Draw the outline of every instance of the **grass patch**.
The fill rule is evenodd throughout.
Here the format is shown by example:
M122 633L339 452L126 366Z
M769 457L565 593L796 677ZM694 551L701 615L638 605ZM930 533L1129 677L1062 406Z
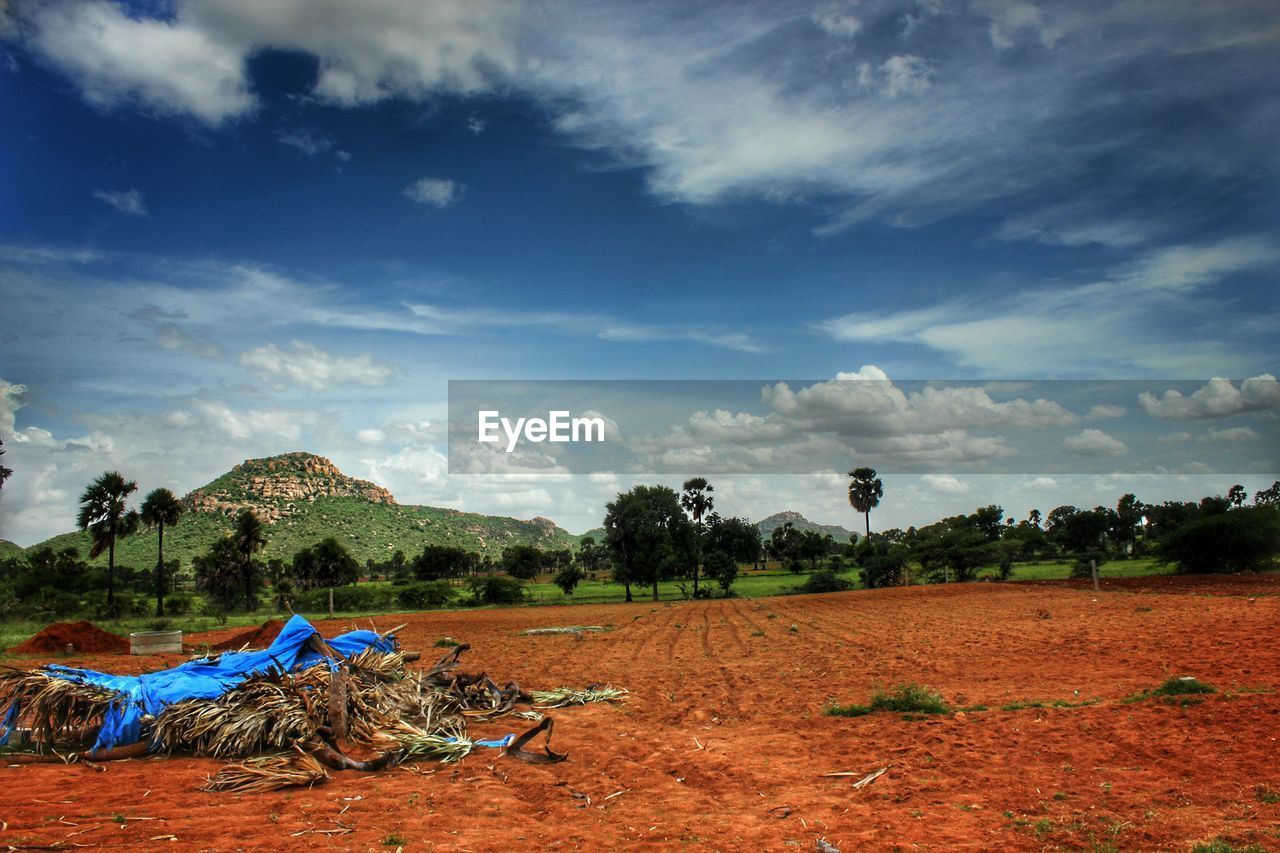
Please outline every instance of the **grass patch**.
M942 714L950 712L950 708L940 694L926 687L913 683L896 686L888 692L876 691L867 705L832 705L827 707L824 713L829 716L856 717L880 711L885 711L908 714Z
M1255 790L1255 795L1258 801L1267 804L1275 804L1280 803L1280 791L1275 790L1262 785L1258 785Z
M1220 839L1215 840L1195 845L1192 849L1192 853L1266 853L1264 848L1256 844L1252 844L1246 847L1236 847L1229 843Z
M454 638L445 636L437 639L433 645L439 648L453 648L461 644L460 641L454 639Z
M1189 695L1212 694L1218 692L1216 688L1193 677L1174 677L1167 680L1159 687L1151 691L1150 695L1169 697Z

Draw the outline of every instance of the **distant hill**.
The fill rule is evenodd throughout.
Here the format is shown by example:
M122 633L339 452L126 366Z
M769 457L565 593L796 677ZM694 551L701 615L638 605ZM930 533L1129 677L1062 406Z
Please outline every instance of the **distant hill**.
M24 549L20 546L8 540L0 539L0 561L8 558L20 556L24 553Z
M796 529L802 531L815 530L824 535L830 534L837 542L846 543L850 542L851 531L839 525L826 525L812 522L799 513L792 511L784 511L772 515L757 522L756 525L765 539L770 537L774 529L781 527L787 522L791 522Z
M367 559L386 560L398 549L411 557L428 544L454 545L496 557L511 544L528 544L547 549L574 547L578 539L545 518L522 520L427 506L400 505L384 487L346 476L326 458L299 452L246 461L182 498L189 510L179 525L165 532L166 559L179 559L184 566L232 529L234 516L244 507L251 509L263 520L269 542L263 558L290 559L296 551L333 535L362 563ZM156 558L156 534L142 531L117 543L117 563L138 568L151 566ZM85 555L89 549L88 533L74 532L57 536L31 547L75 548ZM105 555L94 562L105 563Z

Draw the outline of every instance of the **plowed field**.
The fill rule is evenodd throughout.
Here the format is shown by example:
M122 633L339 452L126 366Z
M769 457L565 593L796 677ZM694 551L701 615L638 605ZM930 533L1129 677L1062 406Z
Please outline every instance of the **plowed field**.
M1132 584L1102 593L1058 586L974 584L764 599L412 614L379 620L379 629L407 621L402 643L433 659L435 639L447 635L473 644L463 666L533 688L608 682L631 690L629 702L556 711L555 749L570 753L565 763L540 768L481 749L459 764L371 774L341 773L315 789L252 796L200 793L198 787L220 762L178 757L112 763L105 770L45 765L0 769L5 790L0 845L141 845L190 849L639 849L812 850L820 837L841 849L1187 849L1213 839L1280 851L1280 617L1275 583L1261 578L1256 586L1210 578L1200 582ZM912 719L888 712L846 719L823 715L829 703L864 703L874 690L908 682L934 687L963 712ZM1175 675L1193 675L1223 690L1201 701L1127 700ZM76 658L77 663L118 669L168 666L180 659ZM607 633L525 637L525 628L585 624L612 625ZM861 791L852 788L857 776L823 777L833 771L864 773L884 767L889 770ZM474 729L495 736L525 724L507 719ZM235 630L192 638L215 643ZM330 635L349 626L322 622Z

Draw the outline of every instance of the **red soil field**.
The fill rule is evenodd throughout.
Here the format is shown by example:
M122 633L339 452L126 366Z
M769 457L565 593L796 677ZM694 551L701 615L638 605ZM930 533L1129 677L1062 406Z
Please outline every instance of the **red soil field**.
M279 620L267 620L260 626L240 632L225 640L211 644L210 649L215 652L224 651L237 651L245 647L252 649L265 649L273 642L286 622Z
M18 655L37 655L53 653L65 653L69 644L73 647L73 653L112 653L121 654L128 653L130 646L128 639L101 629L86 620L73 623L55 623L48 626L21 644L11 649L8 653Z
M424 764L373 774L339 773L325 786L262 795L202 794L197 787L221 762L183 757L112 763L105 770L45 765L0 768L8 790L0 845L164 845L171 849L607 849L813 850L819 837L841 849L1016 850L1119 848L1184 850L1209 839L1280 850L1280 807L1267 792L1280 792L1280 645L1280 595L1267 583L1254 596L1193 594L1224 582L1208 578L1140 594L1023 584L972 584L749 600L424 613L381 618L380 629L408 621L401 640L433 659L433 642L445 634L473 644L463 666L534 688L609 682L632 690L629 702L557 711L553 748L570 753L566 763L533 767L481 749L454 766ZM914 681L939 690L953 705L991 708L913 720L889 712L849 719L824 716L828 703L865 702L874 689ZM1126 698L1180 675L1193 675L1224 690L1195 704ZM525 637L524 628L611 623L608 633ZM1097 700L1085 707L1000 710L1001 704ZM887 772L861 791L832 771L864 773L888 766ZM501 720L472 730L494 736L524 726L523 721ZM99 667L146 660L102 658ZM337 622L319 625L330 634L350 626Z

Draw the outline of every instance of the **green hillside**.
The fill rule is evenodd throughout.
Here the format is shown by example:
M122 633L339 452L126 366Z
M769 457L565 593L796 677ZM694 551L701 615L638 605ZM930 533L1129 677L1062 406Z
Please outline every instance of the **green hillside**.
M13 557L19 556L25 551L22 547L8 540L0 539L0 560L7 559Z
M179 559L184 567L232 528L233 518L242 506L252 509L263 521L268 540L263 559L290 559L296 551L333 535L361 562L386 560L398 549L412 556L428 544L453 545L496 557L510 544L529 544L546 549L575 547L578 539L546 519L521 520L499 516L488 516L443 508L397 504L384 488L343 475L328 460L309 454L298 453L258 460L250 460L183 498L190 508L178 526L165 530L166 559ZM156 561L156 534L144 530L117 543L117 564L139 568L151 566ZM84 556L91 544L87 533L73 532L57 536L31 547L75 548ZM105 554L93 562L105 564Z

